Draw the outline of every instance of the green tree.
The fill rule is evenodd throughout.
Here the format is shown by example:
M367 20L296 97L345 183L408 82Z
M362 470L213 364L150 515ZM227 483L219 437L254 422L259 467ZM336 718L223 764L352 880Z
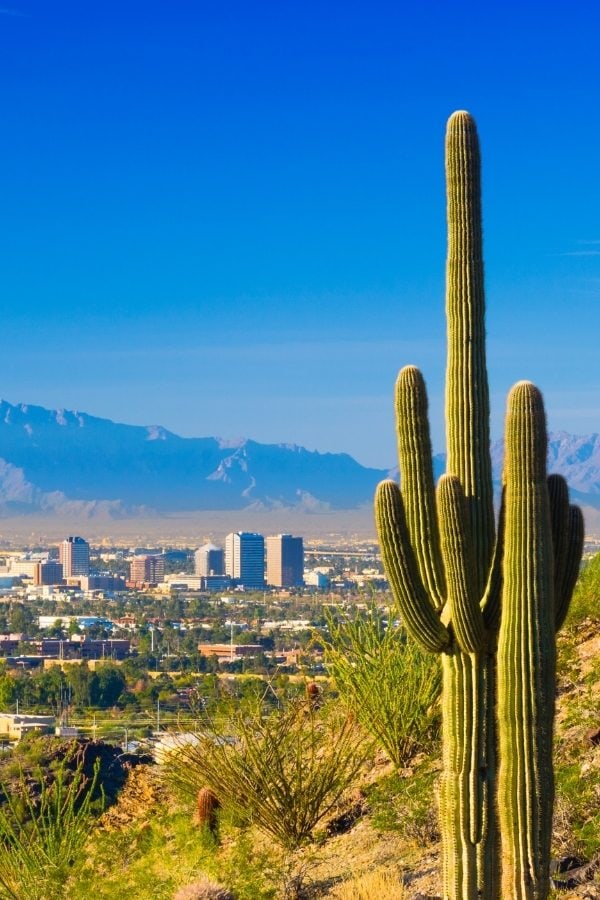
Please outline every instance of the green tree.
M17 695L15 681L13 678L4 671L0 676L0 709L3 711L7 711L10 706L14 703Z
M115 705L118 699L126 687L126 679L118 667L110 664L106 664L97 668L94 674L96 677L93 683L93 693L92 700L93 704L103 708L107 708Z
M73 665L69 666L66 674L66 680L72 691L72 701L74 705L81 708L85 708L91 706L91 674L87 662L83 661L80 665Z
M11 633L19 633L30 634L32 629L33 621L33 612L22 604L13 604L10 609L8 625Z

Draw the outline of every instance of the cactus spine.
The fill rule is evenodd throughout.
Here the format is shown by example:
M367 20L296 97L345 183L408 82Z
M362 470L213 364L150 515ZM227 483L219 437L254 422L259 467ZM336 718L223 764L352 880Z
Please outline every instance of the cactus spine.
M498 794L502 839L502 895L520 900L542 900L548 896L554 786L552 759L552 738L555 690L555 633L566 615L578 568L583 542L583 520L578 507L569 507L566 484L560 476L546 477L547 440L544 408L540 391L529 382L521 382L514 387L508 397L504 478L506 502L506 522L503 573L503 606L498 648L498 715L500 739L500 759Z
M402 492L393 481L382 482L376 494L376 520L386 573L408 629L424 648L441 654L443 674L443 768L440 803L444 866L444 897L454 900L482 897L492 900L500 895L494 806L495 746L493 711L493 662L499 605L499 552L494 554L495 538L489 446L489 406L485 352L479 149L475 123L467 112L457 112L449 120L446 139L447 207L449 229L447 275L448 356L446 402L448 469L435 495L425 387L421 374L413 366L401 370L396 387L397 432Z

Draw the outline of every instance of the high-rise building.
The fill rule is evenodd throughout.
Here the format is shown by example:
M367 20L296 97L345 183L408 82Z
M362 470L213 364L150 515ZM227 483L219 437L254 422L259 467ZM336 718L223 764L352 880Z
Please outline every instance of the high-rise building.
M131 560L130 567L130 580L138 584L155 584L162 583L164 579L165 564L164 555L160 554L155 554L151 555L137 555Z
M267 536L266 541L266 580L268 585L280 587L291 587L303 585L304 557L303 538L285 534L273 536Z
M195 552L195 574L201 576L222 576L224 573L224 550L211 543L206 543Z
M74 536L70 536L59 545L59 561L62 565L63 569L63 577L66 579L73 577L89 575L90 567L90 550L89 543L81 537Z
M36 563L33 577L35 586L54 585L61 584L63 579L63 565L53 560Z
M265 566L264 557L264 538L261 534L244 532L228 533L225 544L225 573L240 585L246 588L262 589L264 585Z

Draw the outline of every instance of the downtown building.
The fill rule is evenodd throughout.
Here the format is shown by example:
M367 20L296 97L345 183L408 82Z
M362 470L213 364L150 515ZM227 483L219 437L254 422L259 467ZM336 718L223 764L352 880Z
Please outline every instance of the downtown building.
M53 560L36 563L33 575L33 584L37 586L58 585L62 584L63 578L63 568L62 564Z
M285 588L302 586L304 582L304 557L303 538L293 536L289 534L281 534L274 536L267 536L266 541L266 581L269 586L281 587Z
M130 565L130 582L138 584L158 584L164 582L165 566L165 557L161 554L153 554L151 555L137 555L132 558Z
M67 579L82 576L88 576L90 571L90 547L88 542L82 538L77 536L71 536L64 540L59 546L59 562L62 566L63 578Z
M225 573L238 585L248 589L263 589L265 585L265 577L264 538L261 534L245 532L228 533L225 543Z
M194 555L195 565L195 575L206 577L213 576L224 576L224 550L211 543L206 543L197 550Z

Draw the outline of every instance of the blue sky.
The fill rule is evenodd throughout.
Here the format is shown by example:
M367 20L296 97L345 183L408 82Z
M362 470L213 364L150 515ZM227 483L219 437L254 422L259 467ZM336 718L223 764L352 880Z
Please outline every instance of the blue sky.
M534 379L545 393L550 428L582 433L600 430L600 58L597 47L600 10L594 2L499 4L485 10L482 3L285 2L121 1L0 0L0 284L4 305L1 323L0 394L10 401L76 409L134 424L159 423L183 435L248 436L260 441L296 442L315 450L351 452L360 462L384 467L395 462L392 392L397 369L409 362L422 367L430 390L434 444L443 449L445 198L443 180L443 138L446 118L455 109L468 108L477 119L482 145L490 377L494 436L501 435L505 392L518 378Z

